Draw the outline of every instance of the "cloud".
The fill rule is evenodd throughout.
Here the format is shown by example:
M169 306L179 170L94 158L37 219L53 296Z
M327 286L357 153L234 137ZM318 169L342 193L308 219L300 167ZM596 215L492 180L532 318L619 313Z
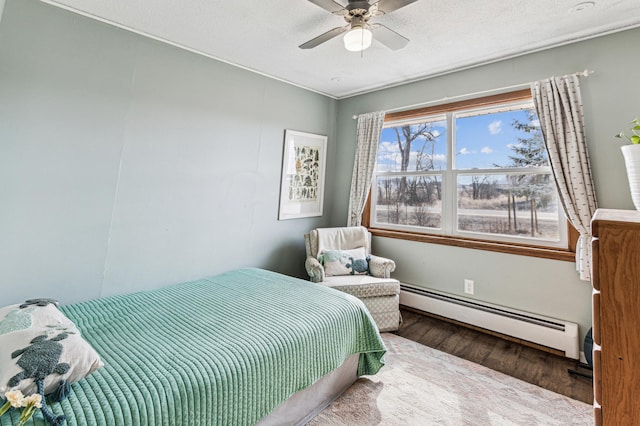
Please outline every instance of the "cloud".
M480 152L484 154L489 154L493 152L493 151L490 147L486 146L482 148Z
M489 133L493 135L500 133L502 129L502 122L500 119L489 124L488 127Z
M466 155L471 154L471 151L466 148L461 148L463 149L460 149L458 153L462 155Z
M390 171L394 168L396 164L399 164L400 152L398 147L396 143L383 141L379 145L377 156L377 161L379 165L386 164Z
M394 152L399 153L399 148L397 143L393 142L384 141L379 144L379 147L378 152Z

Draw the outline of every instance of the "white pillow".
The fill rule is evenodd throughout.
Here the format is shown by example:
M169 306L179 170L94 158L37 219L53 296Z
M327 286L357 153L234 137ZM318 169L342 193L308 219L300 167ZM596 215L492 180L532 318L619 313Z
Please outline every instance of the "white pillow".
M364 247L348 250L323 250L318 257L319 260L324 267L326 276L332 276L362 274L368 274L368 258Z
M64 378L70 384L82 379L104 365L94 349L83 339L74 324L53 303L45 306L29 305L14 305L0 308L0 396L9 390L20 390L26 395L37 392L34 377L35 373L29 375L24 367L38 365L44 376L45 394L55 392ZM43 354L52 358L48 363L36 362Z

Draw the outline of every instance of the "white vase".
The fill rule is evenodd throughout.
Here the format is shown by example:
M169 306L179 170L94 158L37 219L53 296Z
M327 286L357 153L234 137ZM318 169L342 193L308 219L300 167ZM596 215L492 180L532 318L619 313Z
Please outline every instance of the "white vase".
M621 147L622 152L625 162L630 189L632 199L637 211L640 210L640 145L636 144L632 144L630 145L625 145Z

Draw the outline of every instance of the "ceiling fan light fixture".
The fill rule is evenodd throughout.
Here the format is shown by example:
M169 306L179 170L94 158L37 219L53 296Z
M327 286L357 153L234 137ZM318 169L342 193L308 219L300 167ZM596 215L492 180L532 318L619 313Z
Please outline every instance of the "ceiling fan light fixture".
M366 49L371 46L372 40L372 32L369 30L361 26L355 26L349 31L348 31L344 37L344 44L346 49L350 51L357 52L362 51Z

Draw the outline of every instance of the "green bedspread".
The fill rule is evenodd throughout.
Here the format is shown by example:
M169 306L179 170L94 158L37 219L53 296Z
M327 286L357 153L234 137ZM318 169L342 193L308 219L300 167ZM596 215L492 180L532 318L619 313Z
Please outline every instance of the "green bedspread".
M383 364L384 346L369 314L360 301L348 295L308 282L260 269L242 269L210 278L154 290L96 300L62 307L63 312L74 321L84 337L101 355L105 366L87 378L73 385L69 399L52 405L53 412L66 414L68 425L252 425L298 390L307 387L338 366L351 354L361 353L358 375L375 374ZM11 424L9 415L0 418L0 426ZM34 418L35 424L45 424L38 412Z

